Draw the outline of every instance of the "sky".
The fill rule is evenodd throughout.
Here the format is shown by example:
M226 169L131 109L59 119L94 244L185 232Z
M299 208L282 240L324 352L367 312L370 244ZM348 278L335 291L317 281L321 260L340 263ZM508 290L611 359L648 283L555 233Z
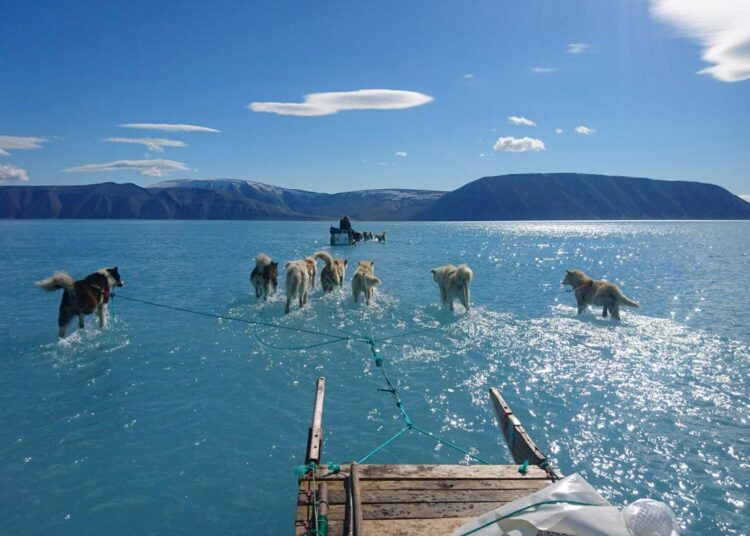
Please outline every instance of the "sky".
M512 173L573 172L712 182L738 194L750 194L750 1L741 0L638 0L398 1L138 2L39 2L0 0L0 183L37 185L130 182L144 186L168 179L235 178L324 192L372 188L454 189L476 178Z

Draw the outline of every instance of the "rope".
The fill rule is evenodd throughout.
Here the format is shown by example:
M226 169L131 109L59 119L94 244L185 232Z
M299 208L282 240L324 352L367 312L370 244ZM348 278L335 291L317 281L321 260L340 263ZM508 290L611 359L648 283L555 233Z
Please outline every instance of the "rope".
M413 430L457 451L485 465L490 465L489 462L475 455L451 442L436 435L415 425L409 416L400 397L397 389L388 376L383 365L384 361L383 357L377 350L375 344L376 340L368 336L367 340L374 358L376 367L379 369L385 381L387 388L377 390L390 393L393 398L405 424L404 428L372 450L356 463L363 463L378 452L395 441L404 434Z
M549 500L536 503L530 505L519 509L495 519L467 532L461 534L460 536L467 536L475 533L483 529L501 521L507 519L531 509L534 508L545 505L556 504L569 504L575 506L606 506L604 505L577 501L555 500Z
M177 307L125 296L118 294L116 296L120 299L150 305L156 307L218 319L243 323L253 325L257 325L276 328L282 330L293 331L331 338L333 340L326 343L339 342L343 340L358 340L364 342L364 339L356 339L349 337L292 326L286 326L279 324L217 314ZM112 293L112 298L116 295Z

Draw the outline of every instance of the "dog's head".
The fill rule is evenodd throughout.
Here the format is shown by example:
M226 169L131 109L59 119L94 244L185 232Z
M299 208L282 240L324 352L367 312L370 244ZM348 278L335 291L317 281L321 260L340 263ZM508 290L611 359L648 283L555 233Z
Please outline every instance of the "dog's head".
M560 285L569 285L575 287L579 286L584 280L588 278L585 273L579 270L566 270L566 275Z
M108 268L106 269L108 280L109 278L110 287L124 287L124 282L121 278L117 267L112 268Z

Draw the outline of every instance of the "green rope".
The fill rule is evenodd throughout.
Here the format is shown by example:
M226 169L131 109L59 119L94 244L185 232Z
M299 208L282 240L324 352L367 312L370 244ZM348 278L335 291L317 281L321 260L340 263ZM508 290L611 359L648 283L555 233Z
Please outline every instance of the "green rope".
M358 461L355 463L362 464L372 456L393 442L399 437L403 434L411 429L411 426L406 426L401 430L393 436L378 446Z
M493 520L467 532L461 534L460 536L467 536L475 533L487 527L536 507L552 504L568 504L576 506L608 506L606 505L575 501L557 500L549 500L536 503L530 505L519 509Z

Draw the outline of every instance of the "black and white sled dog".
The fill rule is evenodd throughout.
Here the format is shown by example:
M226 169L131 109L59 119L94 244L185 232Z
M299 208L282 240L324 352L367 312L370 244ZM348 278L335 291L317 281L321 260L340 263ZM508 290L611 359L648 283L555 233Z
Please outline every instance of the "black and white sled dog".
M81 280L76 281L68 274L64 272L57 272L52 276L36 283L41 288L48 291L64 290L59 310L58 323L59 328L58 335L61 338L65 337L66 329L71 320L77 316L79 328L84 329L84 317L97 311L101 328L106 327L107 304L109 303L112 289L116 287L122 287L124 283L119 275L118 268L103 268Z
M457 298L465 308L467 312L470 310L470 285L473 277L473 273L466 263L458 266L449 264L431 270L434 281L439 285L441 300L441 305L445 308L449 308L452 312L454 309L454 302Z
M270 257L263 253L259 253L255 259L256 264L251 274L250 279L255 291L256 297L266 302L268 297L276 292L278 284L278 263L273 261Z

